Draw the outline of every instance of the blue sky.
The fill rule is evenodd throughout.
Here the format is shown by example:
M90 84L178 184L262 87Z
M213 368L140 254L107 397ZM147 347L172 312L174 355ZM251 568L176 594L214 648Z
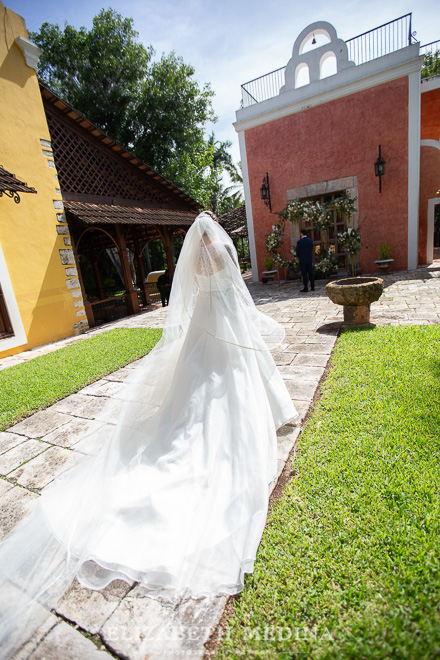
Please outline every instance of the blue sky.
M113 0L109 3L98 0L4 0L5 5L24 17L29 30L37 30L45 20L63 26L65 21L77 27L90 27L93 17L103 8L111 7L126 17L132 17L140 40L146 45L152 44L158 56L173 50L194 66L199 83L210 82L215 93L214 106L219 119L213 128L218 139L233 141L233 159L239 160L238 139L232 124L241 101L240 84L288 64L295 38L303 29L315 21L324 20L334 25L340 38L348 39L412 11L413 15L413 30L417 31L416 37L423 45L440 39L440 2L436 0L386 0L336 0L332 2L296 0L160 0Z

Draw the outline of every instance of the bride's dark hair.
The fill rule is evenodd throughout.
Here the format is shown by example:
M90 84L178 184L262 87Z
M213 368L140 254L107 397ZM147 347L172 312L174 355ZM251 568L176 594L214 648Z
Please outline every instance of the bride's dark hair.
M204 210L203 213L210 216L215 222L219 223L219 219L218 218L213 212L209 210Z

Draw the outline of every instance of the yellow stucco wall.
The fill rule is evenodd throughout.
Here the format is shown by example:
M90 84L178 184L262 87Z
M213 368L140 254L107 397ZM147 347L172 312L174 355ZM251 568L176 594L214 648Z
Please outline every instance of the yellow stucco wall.
M5 350L6 339L0 341L0 358L75 334L75 325L85 319L80 291L74 265L62 265L59 250L70 249L68 229L55 207L54 200L61 200L53 158L42 153L51 149L40 140L51 142L35 69L26 65L24 56L15 40L18 35L28 38L24 19L4 6L0 1L0 165L37 190L37 194L20 193L21 201L18 205L8 197L0 197L0 242L18 308L27 340L26 344Z

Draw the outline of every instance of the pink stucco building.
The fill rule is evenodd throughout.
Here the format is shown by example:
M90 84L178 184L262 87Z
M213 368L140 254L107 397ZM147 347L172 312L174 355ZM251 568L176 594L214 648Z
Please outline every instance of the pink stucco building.
M286 67L243 85L243 107L237 111L235 127L238 132L243 170L251 256L254 280L261 279L265 254L265 235L278 220L278 214L290 200L311 198L326 201L346 190L357 199L358 212L353 219L354 226L361 224L363 247L359 259L362 272L377 272L378 244L385 241L393 246L394 270L414 269L419 265L432 261L435 205L440 201L435 195L440 186L440 75L422 82L420 73L424 58L420 53L420 44L412 42L409 15L376 30L346 42L338 38L335 28L327 22L314 23L301 32L294 44L292 56ZM336 225L325 236L316 234L314 243L333 250L338 257L342 270L346 265L345 256L335 234L342 228ZM286 257L299 235L299 226L287 224L285 246ZM262 200L260 190L266 172L269 176L272 213ZM385 165L380 192L374 166L380 146Z

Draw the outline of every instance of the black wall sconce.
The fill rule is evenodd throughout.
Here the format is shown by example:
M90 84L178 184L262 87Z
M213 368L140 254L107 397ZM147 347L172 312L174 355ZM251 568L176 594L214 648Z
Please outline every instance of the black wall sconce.
M270 192L269 179L268 173L265 174L267 175L263 178L263 182L261 187L260 188L261 198L264 202L269 208L270 212L272 213Z
M379 179L379 191L381 194L381 178L384 174L385 170L385 162L381 154L381 145L379 145L379 155L375 163L375 175L380 178Z

